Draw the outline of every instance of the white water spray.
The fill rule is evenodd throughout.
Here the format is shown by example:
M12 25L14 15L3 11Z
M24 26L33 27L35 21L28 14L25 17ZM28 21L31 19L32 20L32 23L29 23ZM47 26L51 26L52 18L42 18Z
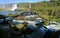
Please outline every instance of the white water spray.
M12 9L13 12L16 8L17 10L17 4L13 4Z

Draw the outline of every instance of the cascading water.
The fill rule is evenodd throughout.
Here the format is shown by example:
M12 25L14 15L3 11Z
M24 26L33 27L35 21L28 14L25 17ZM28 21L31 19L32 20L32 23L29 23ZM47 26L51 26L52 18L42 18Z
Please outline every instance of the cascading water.
M12 6L12 10L13 12L16 8L17 10L17 4L15 4Z

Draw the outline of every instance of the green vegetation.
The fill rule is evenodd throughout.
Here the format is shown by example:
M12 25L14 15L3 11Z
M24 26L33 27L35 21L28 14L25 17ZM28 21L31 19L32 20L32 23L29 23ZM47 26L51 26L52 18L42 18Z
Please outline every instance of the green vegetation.
M5 9L0 8L0 11L3 11Z
M31 7L30 9L29 6L30 3L20 3L18 4L18 8L17 9L21 10L21 9L25 11L33 11L41 15L44 19L58 21L56 22L60 22L60 0L55 0L57 1L53 0L49 0L51 1L45 1L41 2L31 3ZM9 15L11 15L10 13Z
M18 4L19 6L17 7L21 8L19 7L24 8L26 8L25 10L29 10L27 8L28 8L32 11L33 11L39 14L45 19L48 21L47 23L50 21L48 20L53 20L59 22L60 22L60 0L55 0L57 1L53 0L49 0L51 1L46 1L34 3L31 3L31 8L29 8L29 4L30 3L22 3L20 4L22 5Z

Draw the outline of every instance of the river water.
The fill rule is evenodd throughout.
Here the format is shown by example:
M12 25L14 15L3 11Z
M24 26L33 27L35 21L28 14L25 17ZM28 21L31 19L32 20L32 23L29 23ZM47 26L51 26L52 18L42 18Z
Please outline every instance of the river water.
M21 12L17 10L18 11L14 10L16 11L0 11L0 14L5 15L9 15L7 14L12 13ZM60 23L58 23L58 28L60 25ZM5 26L4 27L4 28L8 26L9 25ZM2 27L1 25L0 28ZM2 22L1 20L0 22ZM32 18L31 17L31 19L32 19Z
M12 14L10 13L14 14L18 12L21 12L21 10L16 10L12 11L8 10L9 11L0 11L0 14L5 15Z

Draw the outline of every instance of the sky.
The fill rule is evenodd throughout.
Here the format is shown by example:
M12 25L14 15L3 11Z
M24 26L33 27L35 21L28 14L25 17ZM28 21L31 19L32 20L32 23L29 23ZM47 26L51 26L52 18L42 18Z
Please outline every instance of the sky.
M27 2L33 2L31 3L36 2L40 2L45 0L0 0L0 4L7 4L16 3ZM50 1L48 0L47 0L45 1Z

